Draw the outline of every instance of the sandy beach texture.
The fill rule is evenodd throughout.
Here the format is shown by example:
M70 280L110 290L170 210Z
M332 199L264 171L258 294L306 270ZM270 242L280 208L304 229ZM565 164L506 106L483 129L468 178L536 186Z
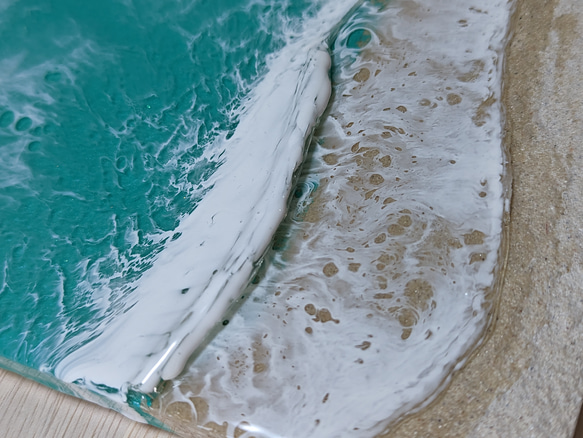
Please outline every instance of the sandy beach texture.
M536 2L520 0L513 18L513 37L507 53L504 102L507 113L507 139L512 161L513 189L508 260L505 279L495 323L490 329L488 339L453 378L450 385L430 406L393 427L383 437L570 437L574 429L583 391L582 373L583 343L583 307L581 258L583 194L583 118L578 114L583 106L583 88L580 71L583 64L583 3L573 0L543 0ZM165 438L173 435L131 421L113 412L53 391L0 369L0 429L7 438L47 437Z
M583 312L581 249L583 200L581 196L583 185L582 165L583 123L580 113L583 103L583 86L579 80L583 58L583 4L570 0L539 1L519 1L512 23L514 34L508 49L505 82L505 103L507 114L507 139L510 148L514 181L510 227L510 244L506 274L495 325L491 328L488 340L455 377L439 399L421 413L404 421L384 437L571 437L574 429L582 394Z

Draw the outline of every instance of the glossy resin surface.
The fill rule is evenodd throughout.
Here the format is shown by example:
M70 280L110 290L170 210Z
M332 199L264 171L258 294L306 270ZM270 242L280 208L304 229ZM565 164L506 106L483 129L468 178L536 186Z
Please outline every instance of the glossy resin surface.
M95 203L77 189L77 154L67 170L59 169L73 153L65 149L50 169L26 160L48 157L47 140L56 148L63 146L59 111L49 112L41 103L70 102L53 97L50 70L73 91L73 101L95 113L96 104L86 95L75 94L77 69L39 63L25 71L22 87L4 95L3 149L22 177L6 178L1 199L14 208L2 223L6 238L4 279L0 302L3 366L186 436L372 436L431 400L480 341L495 303L503 264L503 217L508 210L509 190L502 136L501 71L511 4L498 2L482 10L469 1L425 1L289 4L283 12L275 5L261 4L266 17L275 17L265 35L279 35L255 62L256 68L243 82L240 63L226 70L236 85L217 121L201 122L212 107L190 89L190 105L182 111L170 97L157 107L158 88L145 92L142 111L158 108L156 115L142 115L125 92L116 105L111 94L95 92L103 102L101 135L111 132L116 144L135 150L130 159L108 158L98 151L93 158L102 164L98 181L113 181L109 193L90 188L103 203ZM138 214L130 204L141 196L135 193L115 204L128 184L145 183L144 196L171 187L175 197L159 194ZM109 229L74 218L78 202L101 214ZM55 279L54 283L17 274L18 269L42 273L24 256L30 251ZM185 31L167 16L172 29L179 29L188 50L194 51L214 21L196 35ZM108 107L129 106L122 128L104 122ZM138 125L168 134L170 140L157 140L148 133L123 140ZM217 37L221 53L257 43ZM332 94L297 181L305 144L329 99ZM212 96L217 75L207 72L200 81ZM34 228L56 244L48 247L25 233ZM221 24L237 15L217 12L209 18ZM250 14L255 5L231 4L236 13ZM46 211L47 221L32 222L45 214L30 208L36 200ZM155 220L160 213L175 218L162 228ZM171 213L177 196L186 199L183 210ZM105 255L80 257L100 244ZM172 113L179 119L173 131L164 124ZM64 187L42 190L47 179ZM102 237L78 235L82 227ZM57 204L64 197L74 203L66 208ZM49 114L58 133L50 137ZM9 57L18 72L25 63ZM166 171L169 183L153 181ZM66 257L69 250L78 257L73 264ZM283 16L294 23L278 28ZM142 223L159 226L149 233ZM70 224L61 233L54 230L63 223ZM151 158L151 167L135 164ZM82 174L92 176L90 162Z

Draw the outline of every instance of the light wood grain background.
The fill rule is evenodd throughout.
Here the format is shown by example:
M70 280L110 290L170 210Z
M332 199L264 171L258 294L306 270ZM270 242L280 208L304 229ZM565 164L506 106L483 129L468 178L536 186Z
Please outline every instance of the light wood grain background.
M134 422L117 413L85 401L59 393L30 380L25 379L13 373L0 369L0 437L5 438L170 438L175 436L150 426Z

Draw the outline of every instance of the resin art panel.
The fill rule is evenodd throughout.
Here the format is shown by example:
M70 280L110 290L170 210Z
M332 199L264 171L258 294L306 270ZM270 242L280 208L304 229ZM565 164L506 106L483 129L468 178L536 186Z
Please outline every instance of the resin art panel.
M505 257L505 219L509 211L510 183L503 138L502 79L504 53L512 2L495 1L486 8L470 0L315 1L120 1L88 2L26 0L0 2L0 234L0 366L182 436L293 437L373 437L431 402L482 341L496 305Z

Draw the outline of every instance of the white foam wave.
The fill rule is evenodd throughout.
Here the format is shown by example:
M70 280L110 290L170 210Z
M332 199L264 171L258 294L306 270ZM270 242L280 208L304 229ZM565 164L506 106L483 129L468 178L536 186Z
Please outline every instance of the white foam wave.
M97 384L119 389L122 400L128 387L134 387L143 392L150 392L160 380L173 378L181 371L187 359L221 317L248 281L286 211L287 200L295 172L303 158L305 145L318 118L326 107L330 94L330 58L324 42L328 35L354 5L354 0L329 2L316 17L306 23L303 35L292 40L268 62L269 71L256 86L242 108L239 124L232 138L220 137L220 149L224 148L224 163L211 180L213 187L192 214L182 219L175 232L181 233L179 238L168 243L150 268L136 284L129 310L105 326L101 335L62 360L56 368L55 375L66 382L81 381L98 392Z
M182 376L174 381L172 399L166 391L159 398L162 408L155 412L171 424L177 407L194 401L193 417L201 429L211 421L244 431L242 437L371 437L381 432L402 416L422 407L434 398L481 340L492 310L495 281L500 278L503 209L507 200L500 100L502 61L510 4L503 0L488 5L488 10L476 12L472 0L395 0L378 19L383 27L351 20L337 40L343 58L335 72L337 95L321 128L310 178L319 177L320 186L303 222L287 224L295 238L279 253L262 278L225 329L205 348ZM362 51L346 42L363 26L376 35Z

